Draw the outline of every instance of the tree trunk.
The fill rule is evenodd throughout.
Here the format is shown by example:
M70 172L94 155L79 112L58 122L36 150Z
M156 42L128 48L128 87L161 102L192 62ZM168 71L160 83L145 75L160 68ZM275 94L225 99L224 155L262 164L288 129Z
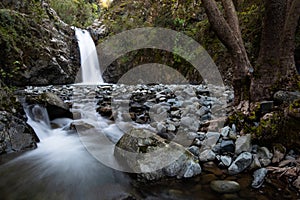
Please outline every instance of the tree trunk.
M265 0L265 15L263 21L263 29L258 60L255 66L255 73L252 81L251 82L251 101L259 101L269 99L271 99L274 91L279 87L284 87L284 85L292 76L296 74L296 70L294 58L295 44L295 33L299 18L300 0Z
M233 82L235 97L235 104L238 104L240 101L249 99L250 94L249 93L249 75L252 70L252 67L248 58L243 42L240 31L238 19L233 2L232 1L224 0L222 1L223 3L227 19L227 22L218 8L215 0L201 0L204 6L209 20L212 27L218 37L231 53L235 65L233 76Z

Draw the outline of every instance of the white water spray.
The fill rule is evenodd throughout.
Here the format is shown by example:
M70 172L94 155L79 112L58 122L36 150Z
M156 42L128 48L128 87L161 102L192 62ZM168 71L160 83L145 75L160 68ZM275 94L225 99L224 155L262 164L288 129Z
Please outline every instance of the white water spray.
M80 51L81 63L81 68L82 84L99 84L103 83L103 81L99 63L96 49L95 44L89 32L85 30L83 30L79 28L75 28L76 39L77 38L78 39L78 43Z

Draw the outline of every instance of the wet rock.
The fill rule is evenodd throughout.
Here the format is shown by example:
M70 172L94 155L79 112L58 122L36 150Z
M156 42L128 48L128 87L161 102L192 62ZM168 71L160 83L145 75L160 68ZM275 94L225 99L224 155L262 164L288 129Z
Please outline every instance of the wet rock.
M216 155L212 150L207 149L200 153L199 158L200 161L202 162L213 161L215 159Z
M26 122L26 118L19 118L15 116L14 116L10 113L0 111L1 127L2 127L0 133L0 154L2 154L22 151L30 149L33 149L37 147L36 142L38 142L39 141L34 131Z
M194 155L188 151L182 146L173 142L169 142L148 130L140 129L132 129L119 140L115 148L114 154L119 161L119 163L125 163L124 168L127 164L127 171L139 173L138 176L141 180L156 180L167 177L188 178L197 175L201 173L201 168L198 162L194 160Z
M217 178L216 175L212 174L203 174L205 175L201 175L201 184L206 185L207 185L214 180L218 179Z
M210 184L211 189L219 193L234 193L240 191L240 186L237 182L233 181L223 180L214 180L216 181L212 181Z
M228 153L233 153L235 150L235 146L233 141L231 140L222 140L221 145L220 144L221 149L220 150L221 154Z
M84 131L90 129L95 128L94 126L86 122L82 121L75 121L71 123L70 126L71 129L79 131Z
M268 166L271 162L271 158L272 160L273 154L265 147L260 147L259 149L258 147L257 155L262 166Z
M207 162L203 163L203 171L205 171L209 173L211 173L217 176L221 176L223 175L223 171L212 161Z
M248 152L243 152L238 156L230 166L228 169L228 173L234 175L232 174L237 174L243 171L248 167L249 167L252 161L252 154Z
M107 106L102 106L98 108L97 107L97 111L101 116L106 117L110 119L112 116L112 109L110 105L105 105Z
M251 186L254 188L256 188L256 189L261 187L264 181L264 179L267 174L268 170L266 168L263 168L256 170L253 174L254 181L253 179Z
M73 116L69 109L69 105L63 102L63 100L55 94L50 92L45 92L40 95L36 96L26 96L26 102L29 104L39 104L44 106L47 110L49 117L50 121L51 120L58 118L72 118Z
M242 136L238 138L237 139L235 143L235 154L239 154L243 152L250 152L251 150L251 135L249 134Z

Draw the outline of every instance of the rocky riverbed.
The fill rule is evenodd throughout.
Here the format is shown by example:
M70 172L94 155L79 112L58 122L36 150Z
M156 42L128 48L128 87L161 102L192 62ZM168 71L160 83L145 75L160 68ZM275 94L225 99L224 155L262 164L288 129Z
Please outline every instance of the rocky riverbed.
M84 86L67 85L67 86L28 87L23 91L26 96L39 96L47 91L57 95L71 107L74 94L81 93L82 101L95 100L95 110L102 116L117 124L122 122L121 130L126 133L117 144L118 147L127 148L139 155L147 153L173 143L180 146L184 155L190 155L184 159L179 159L164 168L148 172L139 167L138 179L142 181L159 181L163 179L172 177L183 178L197 176L202 173L210 179L210 186L212 190L221 193L233 193L239 191L241 186L237 179L227 177L236 177L242 173L254 175L248 186L254 188L260 188L265 184L274 184L282 190L299 189L299 156L292 150L288 150L283 146L279 144L271 149L251 143L251 134L239 132L234 124L225 124L225 118L231 109L230 105L233 99L233 92L228 88L224 88L201 85L196 86L190 85L142 85L132 86L118 85ZM133 130L140 132L146 131L157 138L142 142L131 137L124 137ZM284 188L278 183L271 181L268 177L284 179L291 186ZM139 125L147 125L145 129L138 131ZM145 163L150 163L150 158L141 159ZM138 167L133 164L127 163L131 168ZM118 154L124 159L126 159L126 155ZM72 113L78 118L78 113Z

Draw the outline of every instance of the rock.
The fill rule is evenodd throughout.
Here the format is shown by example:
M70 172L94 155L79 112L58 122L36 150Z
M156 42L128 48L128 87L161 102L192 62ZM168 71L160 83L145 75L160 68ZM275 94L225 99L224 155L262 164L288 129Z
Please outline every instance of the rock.
M169 142L148 130L140 129L131 129L129 132L123 135L116 145L114 154L119 162L125 167L127 166L127 171L138 173L138 177L142 180L156 180L167 177L188 178L197 175L201 173L201 168L198 162L194 160L194 156L182 146L173 142Z
M220 156L220 160L225 167L229 167L230 166L232 162L232 158L229 156Z
M250 152L251 150L251 135L249 134L242 136L238 138L237 139L235 143L235 154L237 154L237 155L243 152Z
M228 137L233 140L236 140L237 138L237 133L234 131L230 131Z
M273 147L273 154L272 163L278 163L282 160L283 160L284 157L286 153L286 149L283 145L279 144L275 144Z
M36 142L38 142L39 141L34 131L26 122L26 118L18 118L10 113L0 111L0 116L1 120L0 121L1 125L0 138L0 154L2 154L22 151L36 148L37 147Z
M267 174L268 170L266 168L263 168L256 170L253 174L254 181L253 179L251 186L254 188L256 188L256 189L261 187L264 181L264 179Z
M250 166L251 169L256 169L261 168L261 164L259 160L257 155L255 154L253 154L253 160Z
M45 106L47 110L49 117L50 121L51 120L58 118L73 118L73 114L71 113L69 109L69 105L63 102L63 100L55 94L50 92L45 92L40 95L33 97L35 96L26 96L26 102L30 104L39 104Z
M219 193L234 193L240 191L240 186L237 182L233 181L223 180L214 180L216 181L212 181L210 184L211 189Z
M176 128L174 124L168 124L167 127L167 131L173 132L176 131Z
M203 171L210 173L211 173L217 176L221 176L223 175L223 171L212 161L208 161L208 162L203 163Z
M235 150L235 146L233 141L231 140L222 140L220 148L221 147L220 151L222 153L220 154L229 153L233 153Z
M189 130L194 131L198 131L199 127L199 121L195 119L192 117L182 117L181 120L181 124L183 127L187 127Z
M97 107L97 111L101 116L106 117L110 119L112 116L112 109L110 105L105 105L107 106L102 106L98 108Z
M222 137L227 137L229 133L230 129L231 130L229 126L227 126L223 128L222 127L221 134Z
M206 134L206 138L203 142L202 148L200 149L211 149L215 144L216 146L216 144L220 137L220 133L216 132L209 132Z
M184 166L180 171L180 172L177 176L178 179L183 178L190 178L197 175L201 174L201 170L202 171L200 166L199 163L198 163L193 160L188 160L184 165ZM168 167L167 168L168 170Z
M75 121L71 123L70 126L71 129L79 131L84 131L90 129L95 128L94 126L86 122L82 121Z
M238 156L230 166L228 169L228 173L232 175L237 174L243 171L248 167L249 167L252 161L252 154L248 152L243 152Z
M272 111L274 102L272 101L264 101L260 102L260 110L262 114L268 113Z
M275 101L275 103L291 103L295 100L300 98L300 92L295 92L283 91L279 91L275 93L273 97Z
M270 151L265 147L260 147L259 149L258 147L257 155L259 160L263 167L264 166L268 166L271 162L271 160L273 156L272 152L271 154Z
M5 24L5 31L14 31L14 34L7 34L0 30L0 35L5 36L0 38L0 42L3 46L0 56L0 61L2 69L7 69L6 74L15 74L14 78L9 80L10 84L19 86L34 85L67 84L75 82L76 75L80 67L80 58L78 46L74 32L71 27L62 22L53 10L48 4L39 2L28 2L23 4L23 9L18 8L12 12L10 9L3 9L0 15L2 15L1 20L2 24ZM14 73L15 68L19 69ZM18 23L10 23L14 21ZM9 57L4 55L10 55Z
M200 151L199 147L195 146L192 146L188 148L189 151L196 156L199 156L200 155Z
M216 155L212 150L207 149L200 153L199 158L200 161L202 162L213 161L215 159Z
M166 128L165 124L161 123L157 123L157 129L158 133L165 133L166 132Z
M231 130L236 133L237 132L236 127L236 125L234 124L232 124Z

